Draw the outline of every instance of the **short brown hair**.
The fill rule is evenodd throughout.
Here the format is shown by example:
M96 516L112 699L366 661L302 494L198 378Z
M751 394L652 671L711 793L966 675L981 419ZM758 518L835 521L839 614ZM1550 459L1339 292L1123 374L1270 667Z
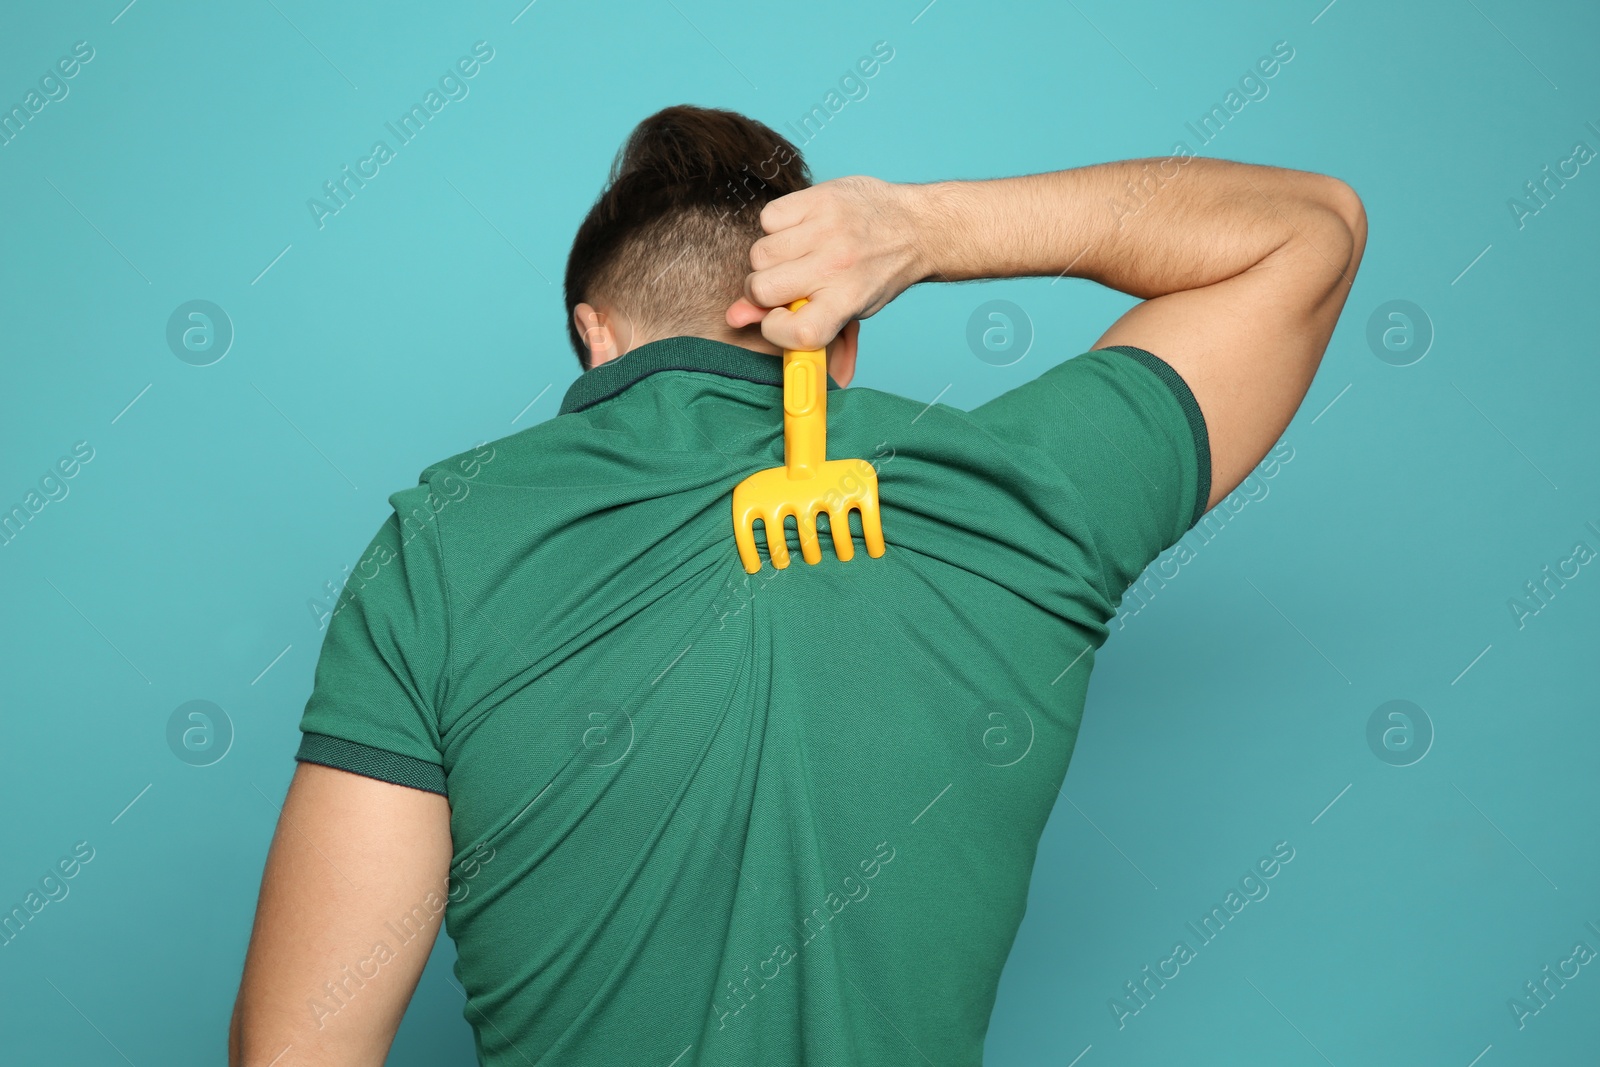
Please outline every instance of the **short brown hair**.
M743 291L750 246L763 235L758 216L767 202L813 184L809 170L795 145L765 125L732 111L677 104L640 121L614 159L606 186L578 229L564 274L568 334L581 365L588 370L588 350L572 316L578 302L602 302L660 330L689 331L716 319Z

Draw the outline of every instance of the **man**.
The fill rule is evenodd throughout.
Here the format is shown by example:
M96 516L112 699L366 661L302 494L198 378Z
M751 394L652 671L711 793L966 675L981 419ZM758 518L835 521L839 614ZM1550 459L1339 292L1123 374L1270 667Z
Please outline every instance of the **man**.
M1121 162L1004 180L901 185L858 176L813 185L794 147L764 126L731 113L679 106L636 128L575 242L566 281L572 339L585 368L555 419L430 467L374 539L328 628L295 773L272 846L231 1033L233 1064L381 1064L443 918L459 950L458 976L482 1064L978 1065L1002 966L1021 920L1038 839L1069 764L1093 660L1125 588L1266 455L1305 396L1365 246L1364 208L1348 185L1318 174L1187 157ZM1142 299L1090 345L1040 350L1040 377L969 412L848 386L856 366L860 323L915 283L1029 275L1085 277ZM746 576L734 548L730 492L750 472L782 463L780 351L828 348L830 456L868 458L878 467L886 554L772 568Z

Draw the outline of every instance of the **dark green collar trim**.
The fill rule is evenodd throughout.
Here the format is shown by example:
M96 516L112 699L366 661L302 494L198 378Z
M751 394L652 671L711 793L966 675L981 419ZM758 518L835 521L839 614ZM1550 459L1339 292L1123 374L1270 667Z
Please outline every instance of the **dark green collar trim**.
M622 357L585 372L568 389L558 414L576 412L617 396L646 376L665 371L692 371L718 374L726 377L774 386L782 386L782 358L719 341L691 336L677 336L647 343ZM827 386L830 391L841 387L829 375Z

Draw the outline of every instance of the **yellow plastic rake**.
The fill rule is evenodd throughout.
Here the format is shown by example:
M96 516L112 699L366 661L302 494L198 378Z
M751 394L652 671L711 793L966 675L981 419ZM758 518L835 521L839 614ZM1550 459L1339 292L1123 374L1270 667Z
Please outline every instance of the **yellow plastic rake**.
M813 566L822 560L816 521L818 515L826 512L835 553L842 562L853 558L854 550L847 513L858 510L869 557L878 558L885 553L876 472L871 463L862 459L826 460L826 351L783 351L784 466L759 470L736 485L732 501L736 543L744 570L753 575L761 569L754 531L756 520L762 521L769 556L775 569L786 569L790 559L784 526L786 516L795 515L803 559ZM789 305L796 312L808 302L803 297Z

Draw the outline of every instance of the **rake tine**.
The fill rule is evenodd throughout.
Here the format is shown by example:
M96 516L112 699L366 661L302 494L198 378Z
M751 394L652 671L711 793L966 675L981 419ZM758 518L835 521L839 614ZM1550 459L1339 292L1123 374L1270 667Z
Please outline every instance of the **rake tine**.
M809 510L802 514L797 514L797 529L803 557L808 564L815 565L821 561L821 554L819 536L816 527L817 511Z
M849 526L849 505L828 509L830 536L835 552L840 561L852 560L854 552L853 539Z
M784 519L785 511L781 510L775 515L764 516L762 520L769 557L775 569L786 569L790 562L790 554L788 549Z

